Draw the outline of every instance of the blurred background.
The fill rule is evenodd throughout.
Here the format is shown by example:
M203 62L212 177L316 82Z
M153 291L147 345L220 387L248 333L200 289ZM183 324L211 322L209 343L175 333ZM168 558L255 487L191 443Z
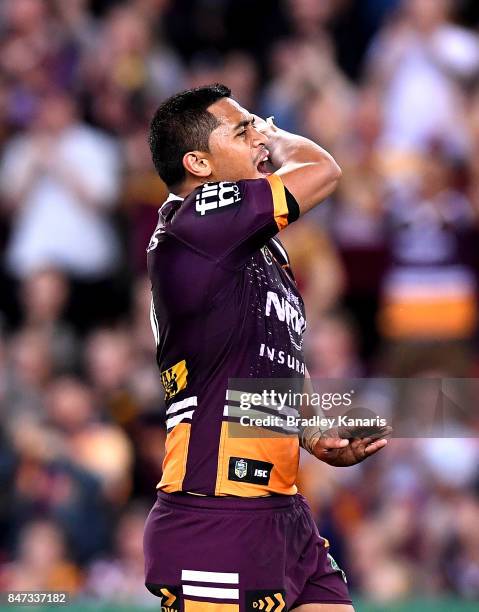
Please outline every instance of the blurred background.
M336 195L282 234L308 310L307 352L312 377L475 377L479 370L477 323L479 249L479 4L473 0L143 0L1 0L0 11L0 590L67 590L83 604L137 607L159 605L143 586L142 530L161 472L164 447L163 401L149 320L149 294L145 250L166 191L153 169L146 140L149 119L160 101L179 90L216 81L228 84L241 104L263 116L274 115L278 126L314 138L337 157L344 175ZM335 469L304 456L300 488L309 498L322 534L332 541L332 553L345 571L362 610L428 610L458 610L479 610L479 422L460 439L393 440L385 453L349 470Z

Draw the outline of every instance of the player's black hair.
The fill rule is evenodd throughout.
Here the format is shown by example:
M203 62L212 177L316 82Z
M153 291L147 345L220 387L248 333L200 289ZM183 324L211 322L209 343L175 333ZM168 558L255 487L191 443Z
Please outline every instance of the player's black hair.
M209 137L212 131L218 126L218 122L214 115L207 111L208 107L218 100L231 96L231 90L224 85L218 83L187 90L174 95L162 103L155 113L150 125L149 141L153 162L159 175L169 188L179 184L185 179L186 173L182 161L184 155L189 151L197 150L209 152Z

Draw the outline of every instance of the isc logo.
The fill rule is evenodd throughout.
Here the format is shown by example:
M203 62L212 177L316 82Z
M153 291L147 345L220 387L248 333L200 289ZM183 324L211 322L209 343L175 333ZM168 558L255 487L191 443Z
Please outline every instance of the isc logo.
M263 461L259 461L249 458L230 457L228 468L228 479L233 481L254 484L263 486L268 484L273 467L273 464Z
M268 474L267 470L257 469L255 469L254 476L256 476L262 478L268 478Z
M196 196L195 203L196 212L201 216L217 210L222 207L228 206L239 202L241 198L239 188L236 183L228 182L218 182L220 183L205 184L201 190Z

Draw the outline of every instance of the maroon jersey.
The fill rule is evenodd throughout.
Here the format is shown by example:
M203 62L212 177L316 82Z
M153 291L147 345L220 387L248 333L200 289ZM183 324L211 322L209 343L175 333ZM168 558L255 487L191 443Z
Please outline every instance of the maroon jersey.
M157 487L169 493L179 491L208 495L262 496L273 493L294 494L299 455L298 440L295 436L242 438L228 436L229 414L238 404L228 387L228 378L300 378L304 376L303 335L306 323L303 302L297 290L285 250L273 235L299 217L299 207L278 176L274 174L264 179L211 183L198 188L183 200L172 195L160 209L160 219L148 249L148 265L152 288L152 325L157 345L157 359L166 396L167 438L162 480Z

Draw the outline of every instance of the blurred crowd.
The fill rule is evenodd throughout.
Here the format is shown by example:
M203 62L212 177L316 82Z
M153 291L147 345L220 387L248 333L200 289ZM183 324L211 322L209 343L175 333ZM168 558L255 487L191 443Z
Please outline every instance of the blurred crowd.
M150 300L145 251L167 190L153 170L146 139L149 120L160 100L183 88L219 81L228 84L241 104L263 116L274 115L277 125L318 141L338 159L344 175L336 195L282 234L307 306L307 365L313 377L475 377L479 369L477 333L479 250L479 10L474 0L222 0L3 0L0 4L0 486L0 590L66 589L78 597L143 604L156 603L143 586L142 529L161 474L165 435L163 399L149 319ZM304 456L300 477L323 535L331 539L333 555L348 574L352 590L367 599L385 602L420 596L479 599L479 422L476 418L463 438L393 440L383 454L349 470L334 469Z

